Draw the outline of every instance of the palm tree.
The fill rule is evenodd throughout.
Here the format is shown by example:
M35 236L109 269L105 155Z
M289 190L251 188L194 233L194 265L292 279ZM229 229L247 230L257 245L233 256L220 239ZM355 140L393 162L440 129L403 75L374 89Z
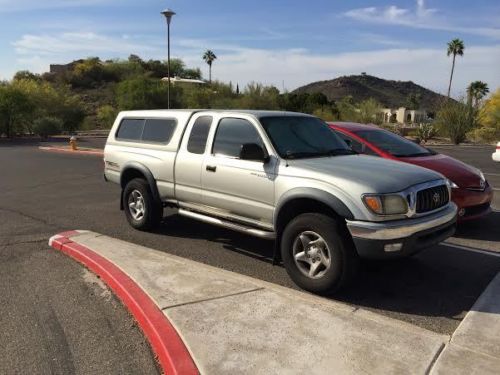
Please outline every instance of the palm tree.
M453 75L455 63L455 59L457 55L462 56L463 56L465 47L463 41L459 39L454 39L448 43L447 56L453 55L452 69L451 72L448 91L448 99L450 96L451 87Z
M470 105L474 104L474 108L478 106L480 100L489 93L489 89L487 84L481 81L473 81L467 88L467 94Z
M209 81L211 84L211 70L212 64L215 59L217 59L217 57L212 50L207 50L204 54L202 58L209 66Z

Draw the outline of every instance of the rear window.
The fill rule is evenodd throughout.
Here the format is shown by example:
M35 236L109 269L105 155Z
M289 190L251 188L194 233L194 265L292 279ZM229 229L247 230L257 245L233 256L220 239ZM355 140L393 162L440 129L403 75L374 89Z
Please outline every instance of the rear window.
M140 141L145 121L144 119L124 119L121 123L116 135L116 139L131 140L135 140Z
M120 140L133 141L151 143L160 143L165 144L169 142L177 125L176 119L123 119L116 134L116 138Z

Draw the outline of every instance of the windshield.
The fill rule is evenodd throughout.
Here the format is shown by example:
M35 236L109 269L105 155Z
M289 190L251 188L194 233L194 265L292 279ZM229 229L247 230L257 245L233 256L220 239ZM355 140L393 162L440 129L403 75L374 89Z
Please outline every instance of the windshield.
M433 153L429 150L405 138L384 130L361 130L359 131L355 131L354 133L380 149L396 157L411 157L432 155Z
M296 116L275 116L271 117L261 117L260 121L280 156L287 159L343 155L356 153L350 149L345 142L330 129L326 123L314 117Z

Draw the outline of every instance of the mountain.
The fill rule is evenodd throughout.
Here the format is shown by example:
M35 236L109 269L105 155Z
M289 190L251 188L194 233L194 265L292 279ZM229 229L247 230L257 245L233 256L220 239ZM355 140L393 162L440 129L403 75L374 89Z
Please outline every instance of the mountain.
M446 97L416 84L411 81L401 81L387 80L373 76L364 74L360 75L343 76L335 79L315 82L301 87L293 91L293 93L315 93L319 92L325 94L329 100L339 101L346 96L351 95L356 103L370 98L374 98L385 107L394 108L405 107L409 94L415 94L420 95L420 108L430 111L434 111L437 107Z

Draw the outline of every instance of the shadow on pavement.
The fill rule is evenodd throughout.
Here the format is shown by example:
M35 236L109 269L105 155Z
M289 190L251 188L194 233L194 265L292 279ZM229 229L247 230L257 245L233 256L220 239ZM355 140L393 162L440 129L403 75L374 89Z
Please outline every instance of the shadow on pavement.
M499 249L500 247L500 212L495 212L495 211L482 218L474 221L469 222L465 222L459 225L455 234L454 237L465 239L469 239L489 241L499 242Z
M429 249L411 258L383 261L364 261L355 283L344 292L329 298L381 312L389 311L394 313L389 315L408 314L426 317L440 317L448 319L451 323L436 323L435 331L446 333L452 332L465 313L469 310L484 289L500 269L500 258L454 249L443 244ZM273 253L273 242L263 240L195 221L176 215L168 216L157 233L169 236L205 240L221 244L224 249L257 259L271 264ZM294 287L291 281L286 286ZM280 265L280 272L285 272ZM414 324L420 324L417 320Z

